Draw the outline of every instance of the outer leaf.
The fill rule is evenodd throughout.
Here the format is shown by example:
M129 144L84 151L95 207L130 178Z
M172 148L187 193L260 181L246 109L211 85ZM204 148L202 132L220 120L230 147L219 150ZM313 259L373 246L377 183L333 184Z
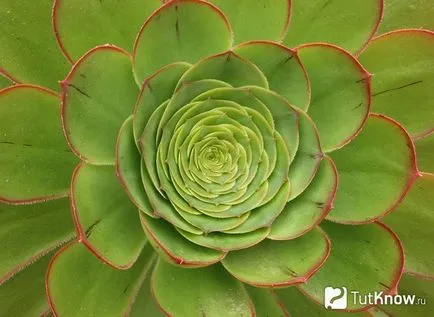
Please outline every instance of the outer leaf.
M386 0L385 2L384 15L378 31L379 34L384 33L398 29L413 28L434 29L434 20L432 14L434 11L434 3L430 0L408 0L404 1L396 0Z
M122 123L131 113L135 103L138 90L131 75L131 60L127 53L114 46L99 46L88 52L75 64L67 77L62 83L62 119L64 131L69 143L75 154L85 161L95 164L114 164L115 158L115 147L117 133Z
M24 317L45 316L48 306L44 290L44 281L45 273L49 262L54 252L50 252L27 268L18 274L12 279L8 281L0 287L0 316L17 316Z
M126 50L131 51L137 32L142 24L144 19L160 6L160 1L156 0L129 0L127 6L123 1L113 0L96 1L80 0L69 1L67 0L55 0L53 7L53 26L56 39L66 58L72 63L87 51L96 46L108 43L122 47Z
M304 294L296 287L288 287L290 288L278 289L274 291L279 299L280 299L283 305L293 317L303 316L316 317L337 317L341 316L356 317L367 317L371 316L368 312L364 312L356 313L352 312L350 313L346 313L340 310L338 311L333 311L327 310L322 306L314 302L308 297Z
M417 165L419 170L427 172L434 173L434 132L422 138L418 139L414 141L416 149L417 157Z
M390 226L399 236L406 252L406 260L405 265L406 271L425 276L431 276L434 280L434 254L432 251L432 241L434 241L434 233L432 229L434 226L434 216L432 207L434 206L434 174L423 174L415 183L401 205L392 213L384 218L384 222Z
M229 49L232 44L232 30L223 13L209 2L200 0L174 0L168 2L150 16L143 25L136 39L133 52L135 80L139 83L165 65L176 62L184 62L193 63L204 57Z
M401 280L399 287L399 293L403 295L415 296L414 305L384 305L380 308L391 315L388 316L402 316L421 317L425 317L431 313L432 304L434 300L434 283L431 281L421 279L405 274L404 274Z
M397 120L407 128L412 136L421 136L434 130L434 119L432 109L432 101L434 97L434 32L422 30L400 30L377 37L373 40L359 58L361 62L370 72L374 73L372 84L373 95L372 110L376 112L385 114Z
M351 141L360 131L368 116L371 101L370 80L371 76L350 53L338 47L327 44L309 44L300 46L297 51L307 71L310 80L312 92L311 101L308 113L316 124L321 138L321 143L324 151L328 152L341 147Z
M340 185L336 196L334 209L326 218L336 222L351 224L371 222L391 212L405 196L418 174L415 159L414 146L406 131L396 122L389 118L376 114L372 114L361 134L352 142L344 148L330 154L336 164L340 178Z
M218 265L198 269L188 270L174 266L160 260L154 270L152 282L152 291L160 306L167 315L172 316L178 316L201 317L205 316L214 317L242 317L255 316L254 308L247 293L241 284L229 275L222 266Z
M312 0L308 1L302 0L292 0L292 18L288 32L283 42L287 46L291 47L309 42L324 42L338 45L352 52L356 52L362 48L370 39L375 34L382 15L383 7L383 0L350 1L344 0Z
M53 34L51 23L51 11L52 1L17 0L19 1L2 1L0 13L0 43L2 43L0 49L0 73L16 82L31 83L45 86L57 90L58 88L58 81L62 79L68 70L69 65L62 55L56 44Z
M321 222L331 209L338 185L338 176L336 167L330 158L327 156L322 161L318 171L309 187L298 197L294 201L288 202L280 215L271 225L271 231L268 238L275 240L286 240L295 238L303 234L312 229Z
M152 295L151 290L151 276L152 275L148 274L142 284L140 291L139 291L135 300L132 306L131 311L127 317L143 317L147 316L152 317L167 317L158 306L155 300Z
M36 204L16 206L0 204L0 221L1 225L0 236L0 271L0 284L2 284L7 280L55 248L74 237L74 229L71 217L69 199L65 198Z
M59 99L57 94L41 87L26 85L17 85L0 91L0 117L2 121L0 128L0 201L14 203L36 202L56 197L63 197L67 195L72 171L77 161L68 148L63 135L59 118Z
M256 317L290 317L288 312L272 290L254 287L248 285L244 285L253 302L256 312Z
M133 133L133 118L131 115L123 124L119 132L116 147L116 161L115 163L116 175L133 203L143 212L151 216L154 216L152 206L151 206L143 185L141 175L141 162L142 158L136 146Z
M139 222L138 212L125 193L115 176L115 172L113 167L94 166L81 163L74 172L71 187L71 200L74 218L80 240L100 259L115 268L126 269L132 266L138 257L146 240Z
M324 286L347 286L348 292L357 291L364 294L382 291L386 294L394 294L402 273L404 261L404 253L400 242L396 235L387 227L380 223L376 223L359 226L349 226L330 223L323 223L322 227L328 234L333 244L329 258L323 267L310 279L308 284L299 286L301 290L318 302L324 305ZM348 301L348 311L367 309L362 304Z
M279 287L292 285L306 282L324 263L330 251L330 242L326 234L318 228L303 236L295 240L283 241L279 241L265 240L258 244L249 248L243 250L230 252L222 261L224 267L239 280L257 287Z
M54 257L47 272L46 285L49 302L56 317L77 317L81 316L96 317L104 316L111 317L123 316L128 312L154 259L153 249L150 245L146 246L137 262L131 269L123 271L114 269L98 261L86 248L83 244L75 242L61 249Z
M161 256L167 261L181 266L192 267L196 267L207 266L218 262L224 258L226 254L223 252L199 246L183 238L179 233L172 225L161 219L153 219L144 215L141 215L141 221L145 232L150 242Z
M309 79L305 70L296 52L282 45L275 42L261 41L250 41L239 45L233 48L233 51L240 56L247 59L260 68L268 80L269 88L287 99L291 104L295 105L301 109L306 110L309 105L310 97L310 86ZM258 30L256 27L254 30Z
M234 30L234 36L236 43L240 43L244 41L253 40L266 40L281 41L286 34L290 19L291 0L259 0L255 1L245 0L211 0L211 2L218 6L228 18Z

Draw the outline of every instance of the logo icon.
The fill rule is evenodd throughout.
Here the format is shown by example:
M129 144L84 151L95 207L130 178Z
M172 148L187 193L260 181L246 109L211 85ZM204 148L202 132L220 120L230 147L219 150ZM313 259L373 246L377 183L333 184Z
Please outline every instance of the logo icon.
M334 287L329 286L325 288L324 293L324 305L326 309L334 309L339 310L348 308L347 307L347 288L345 287L338 287L334 288Z

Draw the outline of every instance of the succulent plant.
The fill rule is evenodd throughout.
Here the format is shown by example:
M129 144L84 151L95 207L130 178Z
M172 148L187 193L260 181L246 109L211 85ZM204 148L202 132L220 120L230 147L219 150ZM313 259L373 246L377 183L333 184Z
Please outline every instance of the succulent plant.
M326 309L325 286L342 287L365 294L414 294L427 300L426 306L394 306L350 301L342 315L367 316L428 316L434 302L434 230L434 6L431 0L304 1L300 0L127 0L13 0L0 0L0 184L0 316L116 317L125 316L225 317L332 316L340 314Z

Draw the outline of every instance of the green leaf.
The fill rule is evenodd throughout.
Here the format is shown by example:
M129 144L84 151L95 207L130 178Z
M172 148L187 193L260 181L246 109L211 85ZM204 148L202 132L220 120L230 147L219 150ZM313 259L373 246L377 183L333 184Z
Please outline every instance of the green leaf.
M289 173L289 179L291 186L291 192L289 200L292 200L299 196L310 184L314 177L324 156L321 147L318 131L313 121L307 114L300 110L299 111L298 121L299 131L299 146L295 158L290 166Z
M290 317L288 312L277 297L274 292L270 289L259 288L246 285L244 285L250 297L253 302L256 312L256 317Z
M239 43L250 40L266 40L281 41L284 37L287 31L290 19L291 0L259 0L255 1L247 0L211 0L211 2L221 9L228 18L233 28L235 42Z
M62 97L63 101L62 114L63 123L67 138L74 151L82 160L94 164L114 164L116 137L119 129L123 122L132 112L136 101L138 90L131 75L131 59L127 53L114 46L101 46L93 49L87 53L76 63L67 77L62 83Z
M264 74L268 81L269 88L285 98L292 104L304 110L309 106L310 96L310 86L309 79L305 70L296 52L276 42L258 41L254 41L241 44L233 48L233 51L240 56L250 61L258 67ZM257 27L252 30L258 31Z
M237 55L232 50L200 60L184 73L177 86L177 89L189 83L207 79L212 79L224 82L234 87L238 87L242 86L251 85L268 88L268 84L267 79L260 69L253 63Z
M37 202L57 197L63 197L68 194L71 174L77 161L68 148L62 131L60 118L59 99L58 94L37 86L23 85L16 85L0 91L0 117L2 121L0 128L0 201L15 203Z
M402 30L380 36L373 40L359 58L361 62L374 76L372 80L372 110L378 113L382 113L393 118L402 123L412 136L421 136L434 130L434 122L432 114L432 101L434 97L434 32L422 30Z
M322 305L324 304L324 290L326 286L343 287L348 288L348 295L352 291L358 291L362 295L382 291L386 294L394 294L403 270L404 258L403 249L397 236L387 227L379 222L365 225L352 226L323 222L321 226L326 232L333 243L330 254L325 264L306 284L299 286L302 291ZM366 308L366 305L348 300L348 310L352 311L357 309Z
M0 71L0 90L7 87L14 85L15 83L11 80L2 74L1 69Z
M292 17L288 32L283 42L287 46L292 47L309 42L322 42L334 44L342 47L354 53L361 49L375 33L382 16L383 2L378 0L353 1L341 0L312 0L308 1L302 0L292 0L292 7L291 5Z
M142 160L141 167L141 174L145 190L149 198L150 203L153 208L154 214L155 215L163 218L175 226L181 229L189 232L193 234L202 234L203 232L199 229L189 223L180 216L177 211L170 202L163 196L159 193L152 182L146 167L144 160Z
M154 212L144 188L141 176L141 163L142 159L135 142L133 132L133 118L131 115L123 124L119 132L116 145L116 159L115 163L116 175L121 183L122 186L133 203L143 212L151 216L154 216L153 212Z
M340 183L332 212L328 214L327 219L332 221L349 224L357 224L369 222L382 217L393 210L406 194L418 173L416 168L414 146L406 131L396 122L381 115L371 114L362 133L347 146L330 154L336 165L339 173Z
M225 231L231 234L237 234L250 232L264 227L269 227L275 220L282 211L288 199L290 192L290 182L285 182L269 202L260 206L260 207L253 209L250 213L248 217L243 223L236 227L230 230ZM276 170L276 174L281 173L279 170Z
M143 282L140 290L138 293L133 305L132 306L131 311L128 316L131 317L143 317L147 316L152 317L167 317L158 306L155 300L152 295L151 290L151 274L148 274Z
M1 225L0 234L0 277L0 284L7 280L52 250L74 237L74 228L71 216L69 198L58 199L37 204L13 206L14 205L0 204L0 221Z
M160 6L161 2L157 0L129 0L127 6L123 1L113 0L96 1L80 0L69 1L61 0L55 0L53 8L53 21L54 33L61 49L68 60L72 63L87 51L96 46L108 43L121 47L126 50L131 52L134 41L137 33L147 16Z
M161 219L155 219L148 217L145 215L141 215L141 221L149 242L153 245L156 251L167 261L181 266L190 267L198 267L207 266L219 262L226 254L223 252L203 247L196 244L192 243L181 236L179 233L172 225Z
M368 116L371 101L370 90L370 75L352 55L338 47L327 44L308 44L297 49L298 54L307 71L310 81L312 92L310 105L308 113L316 124L320 134L322 146L325 152L329 152L350 142L360 131Z
M434 173L434 159L433 161L434 153L434 132L424 137L413 141L416 147L417 159L417 165L419 170L426 172Z
M262 228L248 233L240 234L229 234L218 232L210 233L206 235L198 235L187 232L180 230L178 230L185 238L196 244L206 247L226 252L227 251L237 250L241 249L248 248L255 245L260 242L266 238L269 232L269 228Z
M430 0L408 0L404 1L398 0L387 0L385 3L384 13L378 32L380 34L392 31L397 29L420 28L430 30L434 30L434 21L433 17L434 7L434 3Z
M94 166L83 163L77 167L74 173L71 186L71 198L73 213L80 239L99 259L116 268L127 269L133 265L142 250L146 240L140 224L139 214L136 208L125 193L115 175L114 167Z
M54 37L51 21L51 17L52 1L17 0L19 1L2 1L0 13L0 43L2 43L0 50L0 73L2 73L16 82L31 83L41 85L57 91L59 87L58 81L64 78L70 66L59 50Z
M338 176L336 168L333 161L327 156L322 161L318 171L309 187L301 195L291 202L287 203L281 214L274 221L271 226L271 231L268 238L275 240L286 240L295 238L304 234L321 222L331 209L338 185Z
M176 63L170 64L162 68L152 76L146 79L142 86L140 94L134 110L134 117L133 122L135 139L138 140L142 134L153 112L164 102L170 99L175 92L176 86L179 80L186 70L190 68L190 64L182 62L178 62Z
M166 197L161 187L160 178L159 180L157 167L158 161L157 156L160 143L159 134L164 128L160 129L159 126L162 122L168 105L173 99L171 99L158 106L157 108L149 117L146 126L137 142L142 159L141 163L142 167L142 180L144 183L145 188L147 188L147 183L151 184L153 188L152 190L146 189L148 195L151 203L154 207L157 207L159 199ZM157 198L150 194L150 192L158 192L162 197ZM161 214L161 208L158 208L158 209ZM166 127L165 123L162 127ZM162 209L163 215L164 213L164 209ZM153 212L156 212L155 208Z
M239 226L244 223L249 216L249 212L243 214L243 215L224 218L213 217L215 216L212 212L208 212L208 215L197 212L192 208L193 210L189 212L182 210L178 208L178 212L183 219L195 226L201 230L205 233L224 231L230 230ZM198 214L193 214L194 211Z
M434 216L432 208L434 205L434 174L423 174L416 181L403 201L396 210L382 220L396 232L402 241L405 251L406 258L405 267L407 272L411 272L425 276L431 276L434 280L434 255L432 248L432 241L434 241L434 233L432 229L434 226Z
M326 310L323 305L320 305L311 300L311 299L300 291L298 287L289 287L282 289L276 289L274 292L276 293L277 297L290 314L294 317L302 317L306 316L313 317L341 317L345 316L352 317L373 317L367 312L354 312L348 313L341 310L336 311L330 310Z
M389 316L400 316L423 317L430 315L432 304L434 301L434 285L433 281L421 279L410 275L404 274L401 280L398 288L399 294L411 296L415 296L414 305L382 305L381 309L390 314Z
M256 245L246 249L230 252L222 261L223 266L237 279L245 283L260 287L279 287L292 285L302 283L306 283L311 276L323 265L330 251L330 242L326 234L321 229L317 228L297 239L282 241L274 241L267 239Z
M229 49L232 44L232 31L229 23L221 12L211 4L205 1L175 0L168 2L150 16L142 27L136 39L133 52L134 68L134 73L137 83L141 83L146 78L165 65L176 62L183 62L194 63L202 58Z
M185 269L174 266L160 260L155 268L152 279L152 287L153 293L160 306L168 316L178 316L201 317L205 316L214 317L251 317L255 316L254 308L248 295L241 283L234 279L226 272L222 266L216 265L204 268L192 269Z
M45 275L49 262L53 255L53 252L50 252L8 281L0 287L0 315L3 316L31 317L38 316L45 316L45 313L48 309L48 305L45 293Z
M75 242L63 248L57 253L50 264L47 274L47 295L54 314L59 317L99 317L103 316L110 317L124 316L130 309L132 304L155 257L152 247L147 245L135 265L130 270L117 270L100 262L83 244Z

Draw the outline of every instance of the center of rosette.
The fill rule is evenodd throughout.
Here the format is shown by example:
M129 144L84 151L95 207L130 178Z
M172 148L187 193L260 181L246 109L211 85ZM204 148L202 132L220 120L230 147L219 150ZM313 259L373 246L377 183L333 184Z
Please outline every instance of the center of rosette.
M282 210L290 194L289 168L291 161L291 153L297 152L298 138L298 113L282 98L263 88L253 87L233 88L222 82L214 80L203 80L179 85L172 98L162 103L152 114L146 124L139 141L143 161L141 168L144 186L155 212L178 228L195 234L206 232L225 232L229 230L244 232L267 226Z
M267 192L267 179L274 168L276 160L274 132L260 113L231 101L219 100L218 102L212 101L195 102L184 106L168 123L163 133L162 139L169 142L161 142L158 149L161 165L159 169L159 175L163 189L176 208L185 212L213 215L227 211L237 205L239 215L251 211L252 201L255 206L260 204Z

